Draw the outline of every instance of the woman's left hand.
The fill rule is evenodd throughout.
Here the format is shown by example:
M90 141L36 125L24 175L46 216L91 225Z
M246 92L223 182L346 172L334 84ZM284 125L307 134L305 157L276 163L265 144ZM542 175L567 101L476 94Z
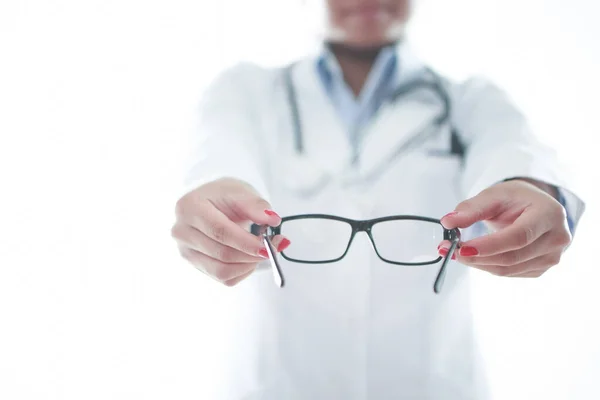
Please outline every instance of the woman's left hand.
M572 239L569 229L564 208L553 196L555 189L550 186L540 182L522 179L517 179L497 184L483 191L478 195L459 204L455 210L442 218L442 223L447 229L466 228L482 220L493 229L493 233L461 243L456 259L463 264L483 270L499 276L520 277L539 277L550 268L558 264L564 251ZM439 251L442 256L447 254L450 244L446 241L440 244Z

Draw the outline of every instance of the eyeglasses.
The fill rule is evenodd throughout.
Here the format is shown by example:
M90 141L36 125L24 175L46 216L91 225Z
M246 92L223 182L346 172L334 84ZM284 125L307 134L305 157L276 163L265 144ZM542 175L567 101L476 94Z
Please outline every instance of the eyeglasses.
M346 256L357 233L366 232L378 257L386 263L403 266L421 266L435 264L443 260L436 278L433 288L436 294L440 292L444 282L447 266L459 244L461 232L457 229L447 229L442 226L440 220L426 217L406 215L391 216L368 220L354 220L326 214L308 214L283 217L280 226L274 227L253 225L252 231L255 235L262 236L268 251L276 285L284 287L283 274L270 239L277 235L285 235L293 244L281 253L283 258L291 262L309 264L320 264L333 263L341 260ZM451 241L451 246L446 256L442 258L438 253L437 246L443 240ZM398 241L390 241L389 237L397 237Z

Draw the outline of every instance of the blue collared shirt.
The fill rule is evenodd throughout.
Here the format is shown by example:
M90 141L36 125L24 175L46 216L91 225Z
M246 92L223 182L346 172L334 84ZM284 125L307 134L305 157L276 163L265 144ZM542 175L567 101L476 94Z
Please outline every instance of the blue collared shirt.
M349 134L349 139L356 153L362 138L362 130L371 120L385 100L390 97L396 85L397 79L397 57L395 47L391 46L383 49L378 56L358 97L355 95L344 79L341 69L335 57L330 51L326 50L318 60L317 69L323 85Z
M389 98L397 85L399 68L403 67L398 59L396 46L388 46L379 53L363 87L359 95L355 96L352 90L344 79L341 69L334 55L326 48L317 63L317 70L323 86L339 115L349 134L349 139L356 155L358 153L363 129L373 118L382 104ZM561 190L558 190L558 201L568 210L565 197ZM570 231L574 233L574 224L571 215L566 215Z

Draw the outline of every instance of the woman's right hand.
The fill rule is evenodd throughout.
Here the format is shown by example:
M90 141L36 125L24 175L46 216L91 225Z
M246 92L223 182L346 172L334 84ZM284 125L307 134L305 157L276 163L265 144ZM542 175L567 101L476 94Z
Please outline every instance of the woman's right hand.
M268 258L268 254L261 239L248 231L249 223L264 225L277 226L281 223L281 219L271 208L268 202L261 198L251 186L237 179L223 178L206 184L186 194L176 204L176 222L172 229L172 235L178 244L181 255L198 269L214 279L228 286L234 286L250 275L256 268L258 263ZM271 240L278 252L283 251L290 244L289 240L281 236L276 236Z

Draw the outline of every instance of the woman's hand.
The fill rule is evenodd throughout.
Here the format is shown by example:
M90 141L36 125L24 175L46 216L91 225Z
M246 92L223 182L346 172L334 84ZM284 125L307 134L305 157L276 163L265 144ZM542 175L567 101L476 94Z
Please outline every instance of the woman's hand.
M442 224L448 229L468 227L482 220L493 229L493 233L461 243L457 258L459 262L500 276L519 277L539 277L550 268L558 264L564 251L572 239L567 223L565 210L555 198L554 188L543 183L522 179L517 179L497 184L483 191L478 195L459 204L455 210L442 218ZM450 242L442 242L439 249L441 255L446 255L450 246Z
M172 229L172 236L177 241L181 255L198 269L214 279L228 286L233 286L247 277L255 270L258 263L269 257L261 239L250 233L247 228L251 222L262 225L279 226L281 219L264 199L260 198L251 186L238 180L230 179L222 179L206 184L187 194L178 201L176 208L176 222ZM271 240L278 251L282 251L290 244L289 240L277 235Z

